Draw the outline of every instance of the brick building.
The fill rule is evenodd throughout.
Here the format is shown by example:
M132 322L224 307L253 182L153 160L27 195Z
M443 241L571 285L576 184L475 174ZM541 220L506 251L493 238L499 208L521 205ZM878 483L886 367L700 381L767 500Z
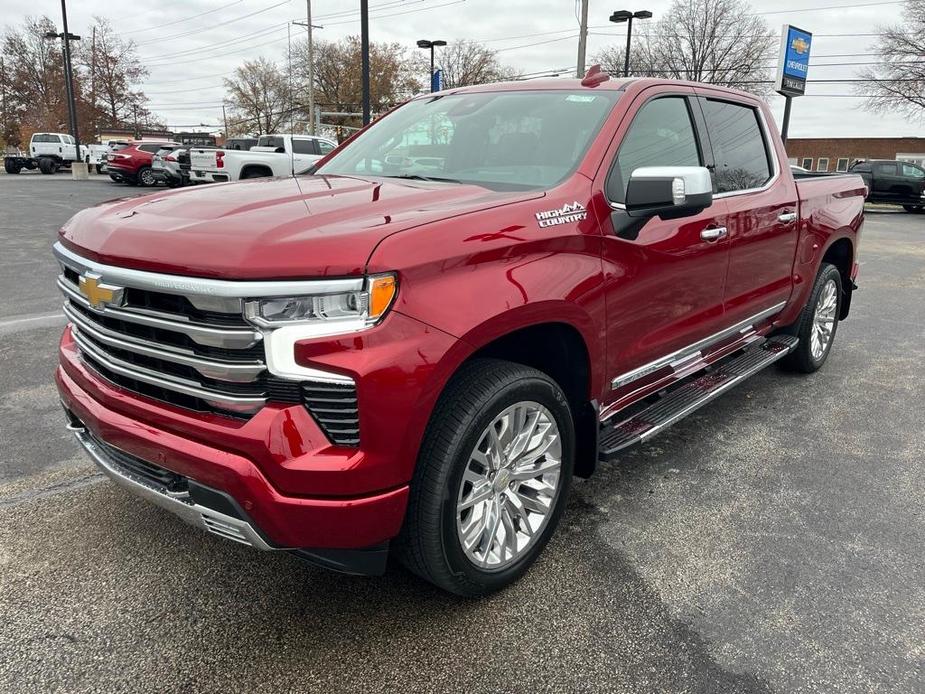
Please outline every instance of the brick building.
M790 162L813 171L846 171L851 162L859 159L883 159L908 161L925 165L925 137L904 137L900 138L882 137L880 138L789 138L786 147Z

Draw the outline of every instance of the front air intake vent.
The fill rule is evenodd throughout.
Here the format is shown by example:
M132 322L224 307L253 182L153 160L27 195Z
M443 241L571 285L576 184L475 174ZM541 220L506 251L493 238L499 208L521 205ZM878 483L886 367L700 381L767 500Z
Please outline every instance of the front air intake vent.
M359 414L356 388L354 384L321 383L317 382L303 382L302 387L302 397L305 407L317 422L331 442L337 445L347 447L357 447L359 443Z

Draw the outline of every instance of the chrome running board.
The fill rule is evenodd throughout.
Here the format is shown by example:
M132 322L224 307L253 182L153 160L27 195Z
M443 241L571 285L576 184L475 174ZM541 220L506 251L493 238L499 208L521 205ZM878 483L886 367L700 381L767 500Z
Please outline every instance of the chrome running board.
M703 374L671 390L643 410L615 424L604 424L601 429L599 448L600 458L606 459L632 445L646 441L751 376L784 357L798 345L798 338L787 335L779 335L764 341L761 345L748 347L744 352L713 365Z

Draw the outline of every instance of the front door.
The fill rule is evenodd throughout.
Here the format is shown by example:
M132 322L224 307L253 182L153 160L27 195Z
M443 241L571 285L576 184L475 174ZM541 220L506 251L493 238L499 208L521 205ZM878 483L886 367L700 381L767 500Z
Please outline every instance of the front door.
M603 256L607 312L607 337L608 371L613 379L630 374L629 379L653 361L691 345L722 329L724 282L728 259L728 240L723 234L726 204L720 200L696 216L670 220L653 217L643 225L633 239L619 233L611 217L603 220ZM691 89L664 86L646 90L637 98L619 131L606 181L600 181L611 206L618 209L625 199L626 183L635 168L657 166L707 166L709 158L695 126L696 100ZM633 386L617 385L619 392Z

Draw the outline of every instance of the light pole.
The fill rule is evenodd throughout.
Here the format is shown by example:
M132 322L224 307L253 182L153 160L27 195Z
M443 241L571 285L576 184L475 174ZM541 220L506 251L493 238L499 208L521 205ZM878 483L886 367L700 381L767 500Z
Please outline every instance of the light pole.
M434 86L434 51L435 47L447 46L447 42L443 40L427 40L423 39L417 41L417 47L430 50L430 78L431 92L435 91Z
M61 0L63 32L59 34L53 31L47 32L43 37L48 40L61 39L63 48L66 89L68 104L70 130L75 142L75 156L78 169L83 162L81 155L75 94L73 80L70 41L80 40L80 36L69 33L68 28L65 0ZM72 169L75 177L78 175L76 170Z
M360 0L361 30L361 74L362 96L362 118L364 126L368 125L371 119L370 68L369 41L369 13L368 0Z
M629 77L629 70L632 30L632 25L633 19L647 19L653 17L652 12L644 10L632 12L625 10L616 11L610 16L609 21L616 23L620 23L627 22L627 37L624 68L624 77Z

